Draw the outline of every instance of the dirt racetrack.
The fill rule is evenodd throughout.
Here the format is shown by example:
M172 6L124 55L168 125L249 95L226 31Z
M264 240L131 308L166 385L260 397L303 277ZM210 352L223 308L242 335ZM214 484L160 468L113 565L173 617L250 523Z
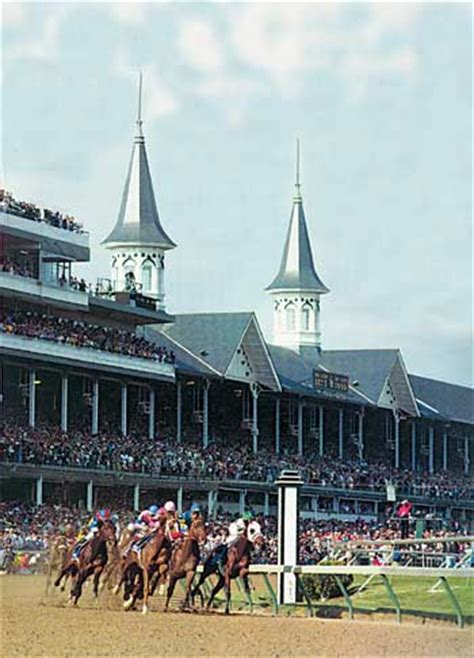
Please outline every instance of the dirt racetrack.
M92 599L90 591L86 591L77 608L65 606L66 595L55 592L46 599L44 578L39 576L5 576L0 579L2 628L1 635L1 657L14 656L74 657L85 656L273 656L323 656L327 657L370 656L447 656L472 657L473 629L458 630L455 626L398 624L391 622L328 620L264 616L233 615L226 617L218 613L208 615L175 613L165 614L156 611L161 605L161 599L154 598L151 612L145 617L140 613L122 611L118 600L106 592L98 602Z

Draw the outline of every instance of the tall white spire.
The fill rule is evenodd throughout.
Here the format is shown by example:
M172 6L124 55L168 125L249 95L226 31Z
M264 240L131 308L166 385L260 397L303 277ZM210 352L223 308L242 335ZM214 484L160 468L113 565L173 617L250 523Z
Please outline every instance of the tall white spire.
M177 246L166 233L160 221L148 161L143 130L142 108L143 86L143 77L140 70L138 81L138 98L136 128L131 158L126 178L118 216L115 226L102 244L112 251L112 278L117 288L123 288L126 284L126 277L130 278L131 274L145 293L160 300L164 299L164 252Z
M271 294L274 301L274 342L298 350L303 346L320 347L321 339L319 318L320 306L319 296L330 292L320 278L315 268L302 200L300 173L300 139L296 140L295 188L293 198L293 203L288 230L279 271L266 290Z

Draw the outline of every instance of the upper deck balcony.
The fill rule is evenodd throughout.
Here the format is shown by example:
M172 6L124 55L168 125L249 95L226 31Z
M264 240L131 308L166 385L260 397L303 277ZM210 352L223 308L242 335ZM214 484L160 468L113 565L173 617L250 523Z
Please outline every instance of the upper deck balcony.
M0 189L0 232L4 235L37 243L42 252L46 253L50 259L67 259L78 262L88 261L90 257L89 240L89 235L73 217L25 202L15 200L12 195Z

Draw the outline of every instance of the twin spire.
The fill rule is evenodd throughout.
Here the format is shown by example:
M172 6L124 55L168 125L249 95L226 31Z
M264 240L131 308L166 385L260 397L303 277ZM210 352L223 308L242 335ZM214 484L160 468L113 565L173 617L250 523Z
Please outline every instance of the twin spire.
M171 240L161 225L155 198L145 145L145 140L142 128L142 74L140 71L138 90L137 129L134 141L130 163L125 183L118 217L114 228L102 244L108 247L131 245L138 246L154 246L165 250L174 248L176 244Z
M295 189L289 227L284 247L280 268L278 273L272 282L265 290L270 291L284 290L291 291L310 291L315 293L324 294L330 292L318 275L314 264L310 240L305 217L301 193L300 170L300 139L296 140L296 164Z

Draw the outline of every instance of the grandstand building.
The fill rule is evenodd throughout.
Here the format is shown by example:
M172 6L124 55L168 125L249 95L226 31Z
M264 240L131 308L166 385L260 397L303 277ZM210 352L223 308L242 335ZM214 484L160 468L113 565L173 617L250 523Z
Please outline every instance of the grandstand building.
M278 272L266 290L273 301L274 337L267 342L254 312L168 315L165 300L165 255L176 246L163 227L157 209L139 110L136 134L117 221L103 242L111 254L111 275L90 286L74 275L75 265L90 260L89 234L72 218L19 201L3 192L0 213L2 248L1 292L3 301L1 332L3 436L0 459L3 497L28 499L38 503L61 501L92 508L116 498L137 509L148 500L176 497L180 508L190 500L204 501L212 515L221 507L233 512L249 507L268 514L275 511L276 489L273 483L278 465L285 460L309 474L302 490L302 514L308 517L375 518L386 512L387 494L410 498L420 513L473 524L474 504L471 460L474 422L472 389L410 374L399 349L324 350L321 326L323 296L329 292L315 266L303 204L297 155L297 174L288 231ZM225 462L225 453L255 461L255 468ZM370 464L383 464L386 470L375 482ZM327 478L332 463L339 478ZM189 467L189 455L195 455L195 466ZM186 454L187 468L179 466Z

